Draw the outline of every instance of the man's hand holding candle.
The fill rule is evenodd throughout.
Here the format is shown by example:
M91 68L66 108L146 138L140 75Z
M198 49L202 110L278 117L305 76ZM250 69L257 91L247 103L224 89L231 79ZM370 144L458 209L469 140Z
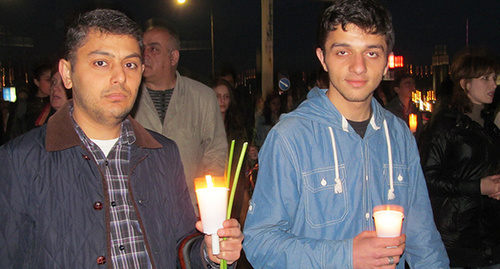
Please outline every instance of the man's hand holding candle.
M398 237L390 238L383 238L377 237L376 231L365 231L353 238L353 264L354 268L370 268L384 266L390 266L385 268L395 268L400 259L400 256L404 253L406 237L404 234Z
M226 260L228 264L232 264L234 262L239 259L242 248L242 243L244 236L241 230L241 226L236 219L230 219L223 222L223 228L219 229L217 233L220 239L220 252L217 256L212 254L212 240L210 235L205 235L205 243L210 260L216 263L220 264L222 259ZM201 221L196 222L196 227L199 231L203 232L203 227ZM222 238L226 238L226 240L222 240Z

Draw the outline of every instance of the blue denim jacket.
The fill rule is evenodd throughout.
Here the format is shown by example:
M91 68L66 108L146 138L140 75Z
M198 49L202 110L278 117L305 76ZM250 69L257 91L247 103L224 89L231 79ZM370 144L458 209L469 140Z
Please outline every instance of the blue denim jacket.
M304 102L294 111L283 116L269 134L259 154L259 177L246 220L244 248L248 259L255 268L352 268L352 239L364 230L374 230L373 207L382 204L398 204L406 210L402 232L406 234L406 249L397 268L404 268L405 259L413 268L448 268L448 260L443 243L434 223L426 185L421 168L415 139L403 121L381 107L376 100L372 100L372 116L363 139L356 133L327 97L324 90L315 88L308 94L308 100ZM393 174L392 185L390 178L390 166Z

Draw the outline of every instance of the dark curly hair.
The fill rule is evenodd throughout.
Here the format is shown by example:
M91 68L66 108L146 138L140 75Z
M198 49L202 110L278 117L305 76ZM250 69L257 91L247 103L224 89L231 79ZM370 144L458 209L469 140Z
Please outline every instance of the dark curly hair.
M324 51L327 37L329 32L336 30L339 24L345 32L347 24L353 24L370 34L382 35L385 36L388 49L387 54L392 51L395 40L395 35L393 29L391 15L387 9L376 0L338 0L325 10L318 30L318 47Z

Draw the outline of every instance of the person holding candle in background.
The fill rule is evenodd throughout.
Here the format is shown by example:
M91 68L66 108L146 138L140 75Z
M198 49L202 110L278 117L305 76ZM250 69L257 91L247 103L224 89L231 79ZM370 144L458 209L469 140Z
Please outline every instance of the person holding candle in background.
M495 90L497 86L495 82L500 70L498 63L489 52L468 48L458 53L451 65L450 72L454 85L453 93L450 105L437 111L422 134L423 143L420 143L420 151L423 170L426 178L437 227L441 234L450 259L450 266L455 267L490 268L500 268L500 131L494 123L482 117L482 111L486 105L492 103Z
M129 116L136 97L144 68L142 61L142 32L136 23L121 12L105 9L97 9L81 15L66 33L66 59L59 60L59 69L65 88L73 88L73 100L68 101L49 119L48 123L25 134L0 147L0 158L4 164L0 174L0 268L96 268L103 265L112 268L175 268L179 262L177 250L182 240L202 229L202 223L198 221L191 203L178 148L174 142L160 134L147 130ZM220 255L212 255L212 236L200 237L194 244L189 255L193 268L216 267L222 258L230 264L239 258L243 236L236 219L225 220L217 235L228 239L220 243Z
M416 85L415 80L410 74L403 72L397 73L394 81L393 82L393 88L396 96L384 107L398 117L402 119L410 128L417 138L423 126L422 114L412 101L412 94L416 89Z
M387 58L393 47L394 39L391 16L387 9L374 0L336 0L324 13L319 30L317 56L329 77L329 89L314 88L309 92L307 100L291 113L285 114L269 133L259 154L260 167L259 176L249 209L244 230L245 237L244 250L249 261L255 268L370 268L375 267L404 268L406 262L413 268L448 268L448 260L445 249L434 223L425 181L420 164L415 138L402 121L386 110L372 96L388 68ZM384 204L395 204L404 208L404 218L401 236L392 238L381 238L376 236L373 217L374 207Z

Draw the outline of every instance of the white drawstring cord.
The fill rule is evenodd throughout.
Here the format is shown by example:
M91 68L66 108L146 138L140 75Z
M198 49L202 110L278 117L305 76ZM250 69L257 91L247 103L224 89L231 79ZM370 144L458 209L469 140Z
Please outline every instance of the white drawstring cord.
M394 186L393 171L392 148L388 128L387 123L384 118L384 127L387 145L388 154L389 170L390 184L390 188L388 192L388 200L392 200L395 199ZM339 176L339 170L337 152L336 145L334 137L333 129L328 126L330 134L334 156L335 168L335 180L336 184L335 185L334 190L336 194L343 192L342 183Z
M335 169L335 183L334 190L335 194L338 194L343 192L342 183L339 176L339 170L337 152L336 145L333 131L331 127L328 127L330 133L333 151L334 155Z
M389 167L390 187L389 191L388 192L388 200L393 200L395 197L394 189L393 174L393 170L392 151L391 142L390 140L388 128L386 120L384 118L384 123L383 121L384 126L387 144L388 155Z

